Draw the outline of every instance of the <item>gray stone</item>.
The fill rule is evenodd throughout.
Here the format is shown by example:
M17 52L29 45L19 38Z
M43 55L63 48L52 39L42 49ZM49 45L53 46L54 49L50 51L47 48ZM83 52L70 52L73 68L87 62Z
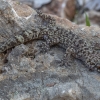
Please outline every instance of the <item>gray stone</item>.
M52 47L51 48L50 50L44 53L41 53L39 48L37 44L40 44L42 41L37 40L39 41L31 41L25 44L18 45L2 54L5 58L7 61L1 65L0 63L0 100L100 100L100 73L92 72L87 69L79 60L75 59L72 62L71 66L60 65L61 60L63 57L65 50L61 48L56 46ZM0 22L0 41L2 42L10 36L12 36L8 34L10 33L13 35L18 34L19 29L22 33L23 29L25 29L30 28L30 27L34 21L34 12L33 14L30 18L14 16L15 13L11 10L14 7L10 6L11 2L7 2L6 0L1 0L0 3L0 9L3 13L0 14L0 18L2 19L2 22ZM91 36L95 43L97 40L100 41L99 33L100 31L98 31L98 37L95 37L89 34L97 32L96 31L96 28L91 28L87 28L87 31L85 27L79 27L75 25L76 29L74 28L72 29L76 32L83 33L79 35L81 35L85 37L89 41L91 41ZM13 24L12 23L6 25L6 21L11 20L13 19L14 23ZM3 10L2 11L4 5L5 8L8 7L10 8L4 11ZM66 23L71 23L67 20L65 21L64 19L62 21L66 22ZM57 24L62 24L60 19L60 21L57 21ZM18 29L17 31L16 29L12 28L12 25ZM69 27L74 24L70 24L66 26ZM5 36L5 32L7 32L7 36ZM1 60L1 55L0 53L0 62ZM59 17L53 17L57 19ZM6 14L10 16L5 16ZM93 31L92 32L91 29L95 30ZM11 30L10 32L7 30Z

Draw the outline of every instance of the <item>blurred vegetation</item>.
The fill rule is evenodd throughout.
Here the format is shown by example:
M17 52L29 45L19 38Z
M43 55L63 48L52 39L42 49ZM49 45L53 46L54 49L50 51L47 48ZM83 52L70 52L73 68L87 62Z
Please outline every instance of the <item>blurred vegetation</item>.
M86 26L91 26L90 23L89 16L88 18L87 14L85 14Z

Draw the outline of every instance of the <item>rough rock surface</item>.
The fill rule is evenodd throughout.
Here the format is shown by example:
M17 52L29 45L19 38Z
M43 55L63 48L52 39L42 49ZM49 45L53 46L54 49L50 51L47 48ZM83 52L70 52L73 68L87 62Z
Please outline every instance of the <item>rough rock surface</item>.
M18 3L21 3L26 4L33 8L39 9L43 12L48 14L52 14L60 17L70 19L68 20L73 20L74 17L76 13L75 9L76 11L76 4L79 3L75 1L77 0L15 0L13 1L18 1Z
M70 19L68 20L73 20L74 17L76 13L75 9L76 11L76 1L74 0L52 0L52 2L48 5L44 5L46 6L41 7L41 10L46 13L55 15L60 17Z
M64 13L66 17L64 17L70 19L68 20L73 20L75 16L76 12L76 1L74 0L67 0L66 3L66 5L64 9Z
M35 8L41 8L42 6L51 2L51 0L14 0L12 1L17 1L21 3L23 3Z
M74 60L71 67L59 66L60 62L63 56L65 51L61 48L56 46L52 47L48 52L44 53L40 53L40 48L37 46L43 41L31 41L27 43L19 45L15 47L11 50L8 50L7 52L0 54L0 99L3 100L100 100L100 73L92 72L88 71L85 67L80 61L76 60ZM24 14L22 9L16 11L13 7L13 2L9 0L10 1L2 0L0 2L0 42L2 42L11 36L19 33L23 30L29 27L29 25L33 23L34 21L34 17L35 11L30 8L27 5L26 9L31 9ZM63 19L57 18L59 17L54 16L58 24L66 28L67 27L71 28L73 30L78 34L79 34L88 40L89 43L94 46L95 49L100 49L100 29L95 27L87 27L83 26L81 27L71 23L70 21ZM31 13L29 11L30 11L34 14L29 14ZM21 6L22 8L22 5L18 5ZM27 17L26 15L27 12Z

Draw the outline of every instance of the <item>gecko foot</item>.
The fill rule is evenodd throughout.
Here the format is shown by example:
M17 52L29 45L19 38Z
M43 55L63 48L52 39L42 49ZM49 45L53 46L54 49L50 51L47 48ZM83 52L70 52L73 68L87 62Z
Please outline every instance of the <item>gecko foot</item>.
M67 67L72 65L72 63L73 63L71 58L66 57L66 53L60 63L60 66L64 66L63 65Z
M38 44L38 46L40 49L40 53L44 53L50 50L50 49L49 45L45 42L42 42Z

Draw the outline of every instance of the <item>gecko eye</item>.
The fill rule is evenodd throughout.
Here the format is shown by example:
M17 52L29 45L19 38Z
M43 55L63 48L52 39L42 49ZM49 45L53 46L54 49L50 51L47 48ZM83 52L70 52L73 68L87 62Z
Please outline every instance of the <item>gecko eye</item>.
M98 64L93 64L93 66L91 65L92 66L88 69L91 71L96 71L100 73L100 63L96 63Z
M96 63L96 68L99 73L100 71L100 63L98 63L97 65Z

